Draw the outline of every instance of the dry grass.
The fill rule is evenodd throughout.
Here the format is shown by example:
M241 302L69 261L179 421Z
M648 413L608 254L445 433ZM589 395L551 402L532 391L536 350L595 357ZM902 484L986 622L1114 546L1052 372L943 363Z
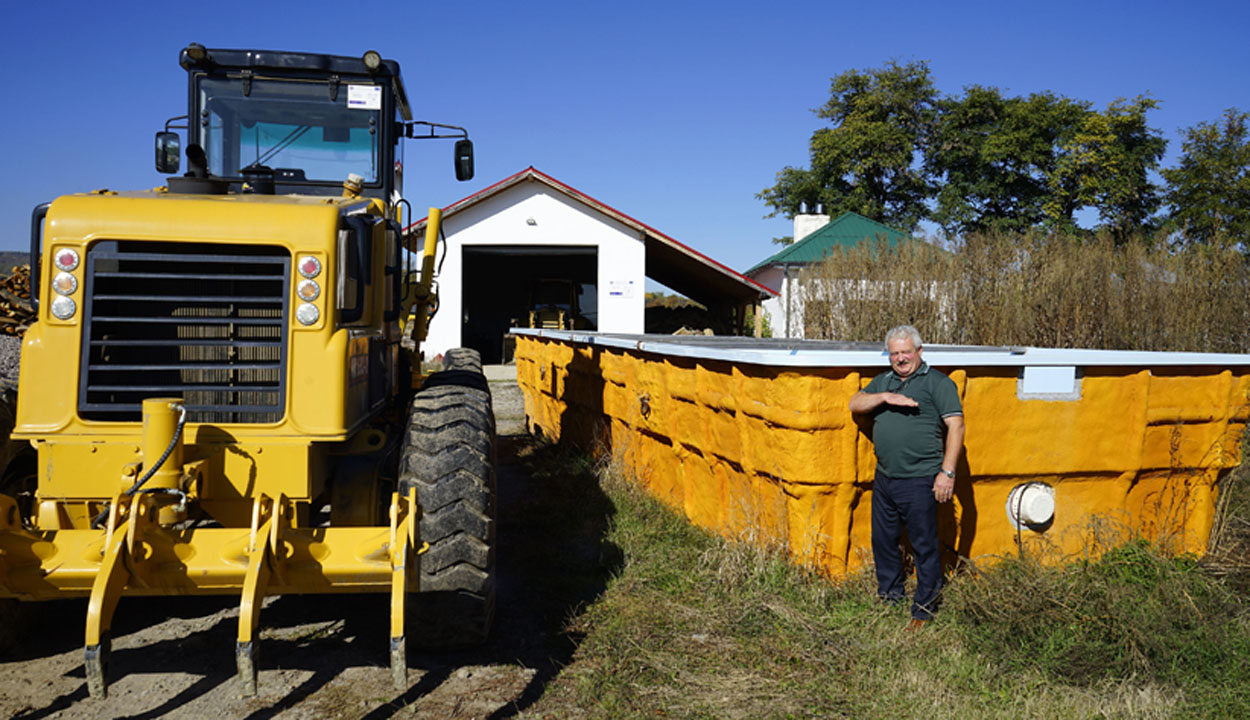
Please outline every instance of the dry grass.
M1076 240L1067 236L1034 234L1023 236L972 236L960 245L943 250L920 241L892 249L881 243L864 243L850 251L839 251L806 272L805 326L809 337L844 340L879 341L884 328L907 322L919 328L930 343L1182 351L1243 352L1250 344L1250 277L1246 256L1235 250L1193 246L1174 250L1161 243L1136 242L1117 245L1107 236Z
M1221 480L1207 552L1202 563L1209 573L1223 580L1242 597L1250 597L1250 464L1244 460L1250 456L1250 435L1243 435L1241 452L1242 464L1233 470Z
M783 548L728 540L691 526L681 515L646 494L619 462L598 464L599 485L615 509L605 540L621 549L624 563L602 595L569 620L568 633L582 639L572 660L523 717L817 718L879 718L1114 717L1129 718L1232 717L1250 714L1250 695L1237 677L1250 658L1246 600L1190 559L1168 559L1152 545L1137 543L1114 549L1118 536L1090 560L1063 568L1025 558L952 578L939 619L920 634L904 633L908 609L877 604L870 573L862 572L837 582L793 564ZM1091 527L1091 537L1101 537L1111 530Z

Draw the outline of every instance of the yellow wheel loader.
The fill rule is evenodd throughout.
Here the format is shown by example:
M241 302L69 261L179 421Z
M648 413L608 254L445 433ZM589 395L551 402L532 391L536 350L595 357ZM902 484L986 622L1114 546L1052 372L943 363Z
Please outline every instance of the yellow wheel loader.
M494 611L494 425L488 388L473 350L448 352L445 372L422 376L419 347L436 295L432 277L439 220L436 209L417 252L406 248L399 151L402 138L455 138L454 167L461 181L473 176L472 145L462 127L413 121L398 64L370 50L361 57L208 48L193 43L179 53L188 77L188 111L156 134L156 164L168 184L151 190L68 195L34 209L31 236L32 297L38 316L23 338L19 387L0 396L0 640L12 642L39 600L86 597L84 666L90 695L106 696L111 619L120 601L132 595L230 594L240 598L236 655L243 694L256 692L256 642L263 598L284 593L390 593L390 667L397 687L406 688L406 637L423 645L466 645L486 639Z

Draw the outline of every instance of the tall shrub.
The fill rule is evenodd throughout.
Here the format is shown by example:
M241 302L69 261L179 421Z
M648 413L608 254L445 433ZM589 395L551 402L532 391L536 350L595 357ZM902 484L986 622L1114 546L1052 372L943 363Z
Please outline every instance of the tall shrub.
M853 341L879 341L885 329L901 323L915 324L929 343L1244 353L1250 344L1250 277L1246 256L1234 249L1206 246L1172 247L1165 243L1140 240L1117 243L1108 235L1078 238L1057 234L1036 233L1021 235L974 235L945 250L919 241L892 248L880 241L865 242L850 250L838 250L803 275L807 337Z

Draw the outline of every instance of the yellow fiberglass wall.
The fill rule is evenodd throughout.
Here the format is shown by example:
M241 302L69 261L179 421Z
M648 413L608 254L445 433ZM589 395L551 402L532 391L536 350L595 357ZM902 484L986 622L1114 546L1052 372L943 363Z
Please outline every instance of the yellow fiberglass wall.
M836 577L871 561L869 513L875 464L868 420L850 414L847 403L882 367L796 368L667 356L548 338L518 337L516 356L530 427L552 438L615 454L650 492L695 522L731 537L783 545L797 561L813 565ZM1240 461L1240 441L1250 407L1250 367L1083 367L1077 399L1022 399L1018 394L1019 367L939 367L955 381L963 403L967 432L954 501L940 507L939 526L948 565L963 557L979 562L1018 552L1021 543L1061 558L1080 557L1137 536L1159 540L1175 552L1203 553L1210 533L1220 476ZM1043 529L1017 528L1006 514L1011 489L1034 480L1054 487L1055 518Z

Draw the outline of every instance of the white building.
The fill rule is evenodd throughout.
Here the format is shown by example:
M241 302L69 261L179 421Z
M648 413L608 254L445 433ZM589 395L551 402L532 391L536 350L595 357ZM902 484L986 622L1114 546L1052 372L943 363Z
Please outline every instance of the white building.
M775 293L774 297L764 300L762 309L767 317L774 338L804 338L805 305L803 288L800 283L800 273L807 267L822 260L836 247L851 248L867 240L883 238L893 246L908 237L902 232L853 212L844 212L835 219L825 215L800 213L794 217L794 242L746 271L744 275L767 287Z
M446 247L440 247L436 278L439 306L423 348L428 359L460 345L480 350L486 363L500 362L507 354L504 340L510 327L527 326L538 296L565 293L579 329L635 334L645 333L645 281L648 277L702 304L715 313L727 313L740 328L745 310L773 293L753 281L644 224L530 167L442 210ZM419 248L426 222L424 218L408 228L408 246Z

